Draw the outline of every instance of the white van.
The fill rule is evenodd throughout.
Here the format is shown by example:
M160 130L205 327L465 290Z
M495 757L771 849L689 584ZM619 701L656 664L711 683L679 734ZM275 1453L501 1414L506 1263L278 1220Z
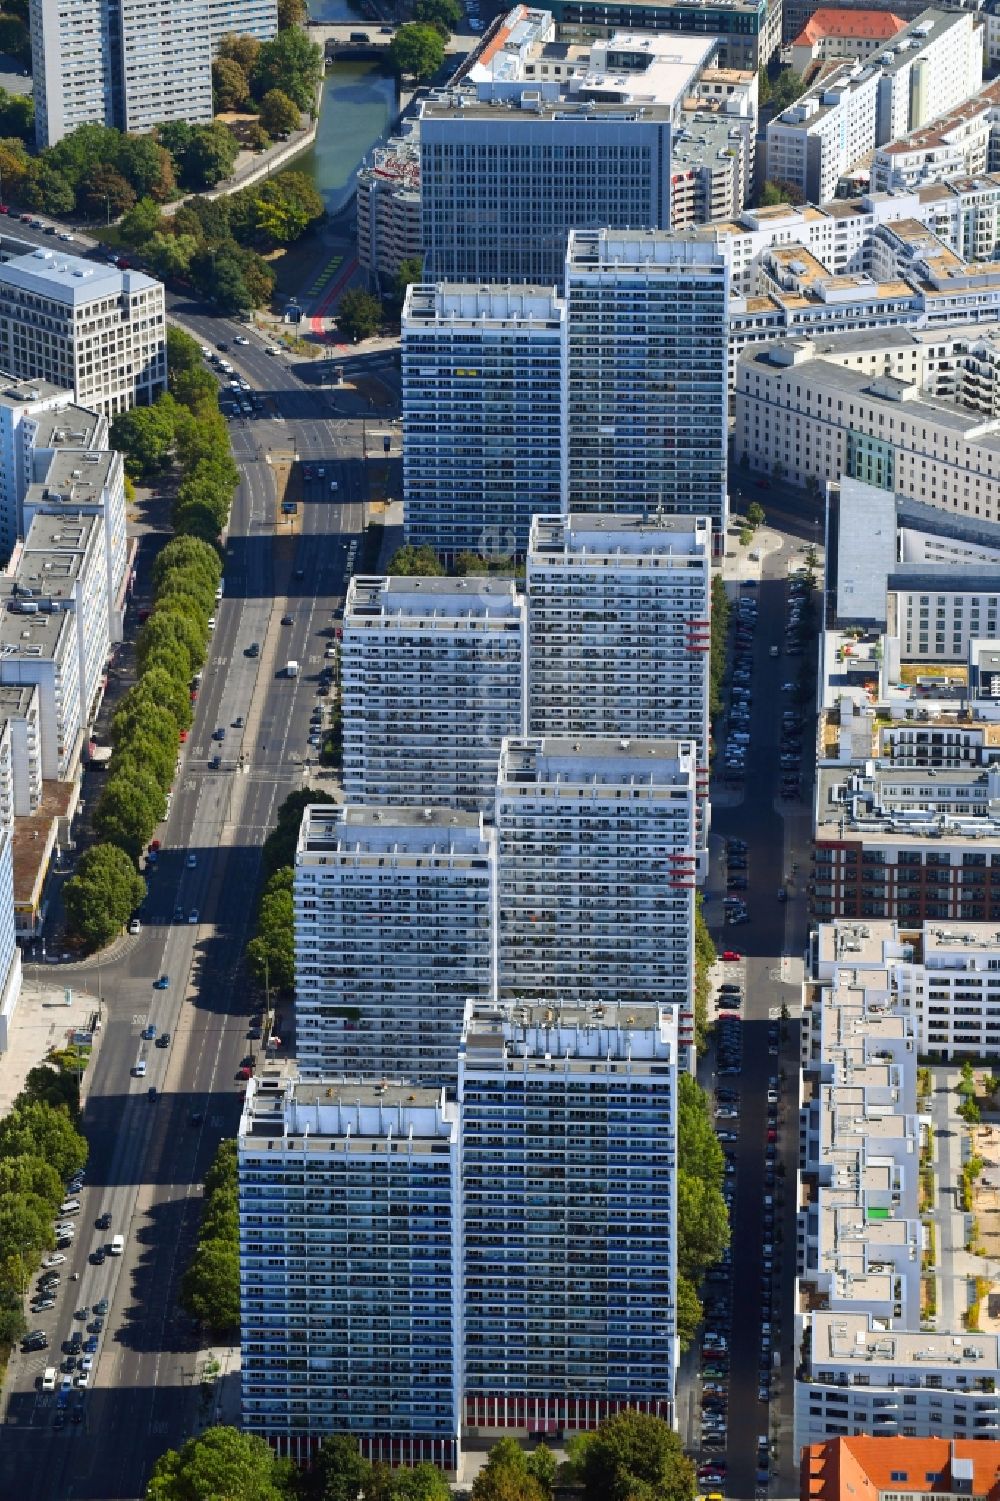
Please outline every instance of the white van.
M114 1256L122 1256L124 1249L125 1240L123 1234L116 1234L113 1238L110 1247L110 1254Z
M49 1366L45 1368L42 1379L41 1388L43 1392L55 1392L57 1373L55 1367Z
M146 1060L140 1057L135 1064L132 1071L134 1077L141 1078L145 1076L146 1072Z
M60 1214L74 1214L79 1212L81 1207L79 1199L70 1197L63 1201L60 1206Z

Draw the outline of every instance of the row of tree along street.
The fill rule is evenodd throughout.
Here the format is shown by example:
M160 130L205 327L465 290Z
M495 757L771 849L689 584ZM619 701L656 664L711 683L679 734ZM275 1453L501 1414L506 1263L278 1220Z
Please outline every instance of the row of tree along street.
M89 949L108 943L121 929L145 896L145 885L136 864L166 810L166 796L174 779L180 744L192 722L191 679L205 661L211 617L222 569L217 540L226 525L239 476L229 450L228 430L218 407L218 386L205 367L196 341L172 328L167 335L171 390L150 407L133 409L114 419L111 443L124 452L127 470L135 477L150 480L163 474L172 461L179 480L173 507L174 538L159 553L154 568L154 604L137 640L138 679L117 707L111 726L113 751L107 780L92 821L98 841L85 852L64 892L69 933Z
M169 1450L157 1461L146 1492L147 1501L214 1501L220 1497L239 1497L241 1501L448 1501L453 1492L441 1472L428 1463L393 1468L363 1459L354 1438L337 1435L324 1440L309 1470L297 1471L290 1461L277 1458L265 1440L228 1427L216 1427L191 1440L179 1451ZM661 1419L627 1409L602 1423L597 1430L572 1437L567 1443L568 1459L560 1466L544 1444L527 1455L513 1439L499 1439L470 1489L472 1501L552 1501L554 1494L579 1496L579 1501L695 1501L695 1466L683 1453L678 1435Z

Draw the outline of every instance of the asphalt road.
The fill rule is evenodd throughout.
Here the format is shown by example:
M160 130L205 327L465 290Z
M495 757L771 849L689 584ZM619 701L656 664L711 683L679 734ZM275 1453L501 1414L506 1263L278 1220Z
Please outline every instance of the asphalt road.
M784 980L781 959L801 956L806 938L805 902L797 897L785 905L776 900L779 886L786 885L792 859L798 864L797 883L804 882L807 865L805 837L785 847L786 829L780 810L793 813L808 806L811 759L809 728L804 735L803 804L779 803L779 746L783 680L797 676L791 665L805 658L769 657L769 646L783 638L787 592L785 581L790 560L801 561L801 554L787 538L782 551L765 558L754 641L750 735L744 795L730 807L723 796L713 810L711 876L704 910L718 948L740 952L742 961L724 966L723 980L745 980L742 1073L717 1082L740 1088L740 1116L732 1226L733 1266L728 1413L727 1496L754 1497L756 1440L761 1433L786 1432L790 1417L792 1301L795 1249L793 1184L797 1157L797 1026L791 1023L779 1058L768 1055L768 1022L778 1017L783 1001L794 1013L800 1001L799 987ZM776 1222L784 1237L776 1249L771 1285L781 1359L770 1407L758 1401L762 1295L767 1282L763 1268L763 1216L768 1080L777 1075L782 1083L778 1159L784 1170L776 1174L779 1199ZM736 927L724 926L722 900L726 887L720 856L727 836L747 842L750 922ZM683 1383L680 1404L682 1436L698 1445L697 1384ZM788 1437L778 1447L779 1480L772 1483L772 1495L796 1494ZM711 1053L698 1076L710 1091L716 1082ZM699 1460L719 1457L719 1451L704 1451Z
M333 611L343 598L348 540L362 528L360 424L328 416L329 396L300 381L284 356L269 356L255 335L250 350L231 347L236 326L194 314L187 324L205 343L230 342L229 360L265 395L265 417L233 425L233 444L242 475L227 545L225 587L191 733L177 780L157 871L150 877L143 932L99 972L60 967L57 981L103 991L105 1020L83 1120L91 1149L78 1230L56 1309L32 1321L51 1335L49 1351L13 1358L5 1387L0 1492L33 1501L141 1497L155 1456L198 1430L198 1340L177 1308L178 1284L197 1233L200 1184L221 1137L234 1135L241 1101L236 1072L246 1051L250 998L239 967L251 924L261 847L284 796L303 783L309 722ZM60 1344L77 1324L74 1309L110 1299L93 1387L68 1405L81 1405L83 1421L56 1428L57 1398L38 1392L42 1368L61 1359ZM268 450L325 460L326 475L339 482L334 496L328 480L308 488L300 506L301 535L290 536L275 515L275 489ZM125 1255L93 1267L88 1254L118 1231L127 1237ZM172 1035L166 1050L140 1040L147 1019ZM218 726L226 726L220 771L207 766L219 746L211 737ZM96 1232L93 1220L106 1210L113 1216L110 1232ZM282 669L290 657L301 662L301 676L289 680ZM130 1073L141 1054L147 1062L145 1078ZM251 640L261 643L259 659L244 655ZM170 977L168 990L151 988L161 973Z

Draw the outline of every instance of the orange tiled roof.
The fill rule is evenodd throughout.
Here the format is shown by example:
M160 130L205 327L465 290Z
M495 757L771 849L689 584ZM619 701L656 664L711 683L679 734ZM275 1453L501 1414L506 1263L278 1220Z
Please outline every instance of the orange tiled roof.
M1000 1501L1000 1442L992 1440L853 1436L804 1447L802 1453L800 1475L800 1501L876 1501L880 1492L888 1491L928 1495L955 1491L952 1473L952 1459L971 1461L973 1466L972 1494L986 1496L989 1501Z
M891 12L887 11L821 8L814 13L792 45L808 45L829 37L848 39L855 38L866 40L888 41L906 26L906 22Z

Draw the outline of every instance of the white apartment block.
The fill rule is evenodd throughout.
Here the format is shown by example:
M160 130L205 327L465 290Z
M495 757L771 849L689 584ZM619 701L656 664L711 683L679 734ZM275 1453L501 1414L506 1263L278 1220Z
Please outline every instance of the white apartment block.
M562 381L566 311L554 288L446 286L410 286L402 316L403 501L407 542L451 555L466 550L482 556L524 555L532 513L560 509L562 480Z
M348 1434L372 1460L396 1464L429 1461L454 1472L459 1460L461 1293L459 1278L459 1106L445 1101L443 1090L396 1083L299 1079L291 1067L269 1067L248 1085L238 1136L240 1246L241 1428L266 1438L280 1454L305 1462L327 1434Z
M10 1043L10 1029L20 995L22 976L21 953L16 941L16 925L13 876L13 848L16 799L15 782L15 749L13 728L9 722L0 720L0 1054L6 1051Z
M7 382L0 391L0 549L9 555L18 537L24 534L22 511L24 494L32 477L33 455L41 418L50 413L60 415L73 405L72 391L45 381L36 381L24 384Z
M715 536L724 536L727 514L729 276L725 260L708 232L615 232L573 231L566 262L567 339L565 413L566 448L563 510L647 515L660 509L668 515L709 517Z
M832 483L847 475L955 515L994 522L1000 520L1000 436L993 421L958 403L923 394L934 346L900 329L883 333L842 336L819 347L808 340L778 342L746 352L738 362L733 443L735 458L753 469L782 474L793 485Z
M29 0L29 27L31 42L36 144L40 150L52 145L84 123L112 123L114 87L112 52L113 12L104 0Z
M573 513L566 517L538 516L533 522L526 574L528 609L527 688L527 731L528 735L662 737L694 742L697 756L699 796L708 796L708 775L711 524L706 518L613 516Z
M8 369L16 380L28 382L41 378L73 391L76 402L112 417L134 405L148 404L166 388L166 333L163 285L138 271L124 271L49 249L40 249L0 265L0 368Z
M801 1093L798 1256L794 1451L830 1436L860 1432L885 1436L996 1438L1000 1427L997 1336L963 1332L958 1318L967 1305L967 1279L939 1238L936 1299L939 1315L936 1329L921 1328L922 1225L920 1218L920 1150L924 1132L916 1090L920 1039L914 1006L897 979L898 960L908 959L913 946L889 924L823 924L814 935L804 994Z
M466 999L495 994L495 837L480 814L428 807L312 805L303 816L296 856L294 887L298 1057L303 1076L343 1074L376 1079L391 1077L438 1085L453 1079Z
M168 121L183 120L191 124L208 123L213 117L211 64L224 34L253 35L263 42L277 35L277 0L131 0L124 0L115 11L87 0L84 6L67 4L65 0L30 0L29 14L36 107L36 139L39 149L53 145L82 123L101 123L132 132L147 132Z
M766 172L769 180L794 185L811 203L833 199L840 178L875 146L879 74L875 69L850 62L833 75L811 89L769 122L766 132Z
M693 743L661 739L549 737L505 741L501 754L496 804L499 994L503 1000L527 998L550 1002L594 1003L613 997L626 1006L638 1001L672 1006L679 1011L679 1043L685 1054L693 1044L693 935L695 886L698 861L696 826L697 764Z
M22 686L0 686L0 721L6 724L10 738L13 791L13 812L16 817L26 817L35 812L42 796L41 730L40 723L39 694L36 686L29 684Z
M98 517L78 514L39 514L34 518L17 561L11 603L17 603L23 611L27 602L36 602L39 611L68 611L76 629L81 713L85 730L88 734L103 695L103 676L110 648L110 618L107 571L103 527Z
M943 566L921 572L918 566L903 565L889 577L886 599L887 632L898 639L900 657L912 662L953 662L966 659L971 640L983 636L995 638L1000 634L1000 574Z
M457 578L412 577L354 578L350 581L345 605L341 657L341 698L344 794L348 802L485 809L494 803L499 748L504 737L522 733L524 724L525 605L513 582L468 576Z
M470 1433L554 1434L591 1428L624 1406L673 1421L677 1343L675 1317L678 1040L675 1015L652 1004L609 1001L592 1004L469 1006L463 1035L459 1072L463 1209L464 1421Z
M35 516L63 516L93 518L97 527L105 568L104 586L110 642L122 641L124 615L130 576L123 458L119 452L112 450L77 450L61 446L50 454L36 453L35 468L36 479L25 491L22 510L25 532L29 531Z
M79 625L72 610L41 611L37 601L8 598L0 620L0 687L37 686L38 696L42 773L44 779L70 782L78 766L84 735L84 707L81 701L81 683L79 645Z
M949 11L929 8L892 39L874 59L879 71L876 144L884 145L940 117L980 90L983 76L983 29L979 17L970 10Z
M1000 148L1000 81L994 80L934 119L900 135L877 148L872 163L872 188L878 191L897 189L912 190L923 184L931 184L962 174L978 175L995 169Z

